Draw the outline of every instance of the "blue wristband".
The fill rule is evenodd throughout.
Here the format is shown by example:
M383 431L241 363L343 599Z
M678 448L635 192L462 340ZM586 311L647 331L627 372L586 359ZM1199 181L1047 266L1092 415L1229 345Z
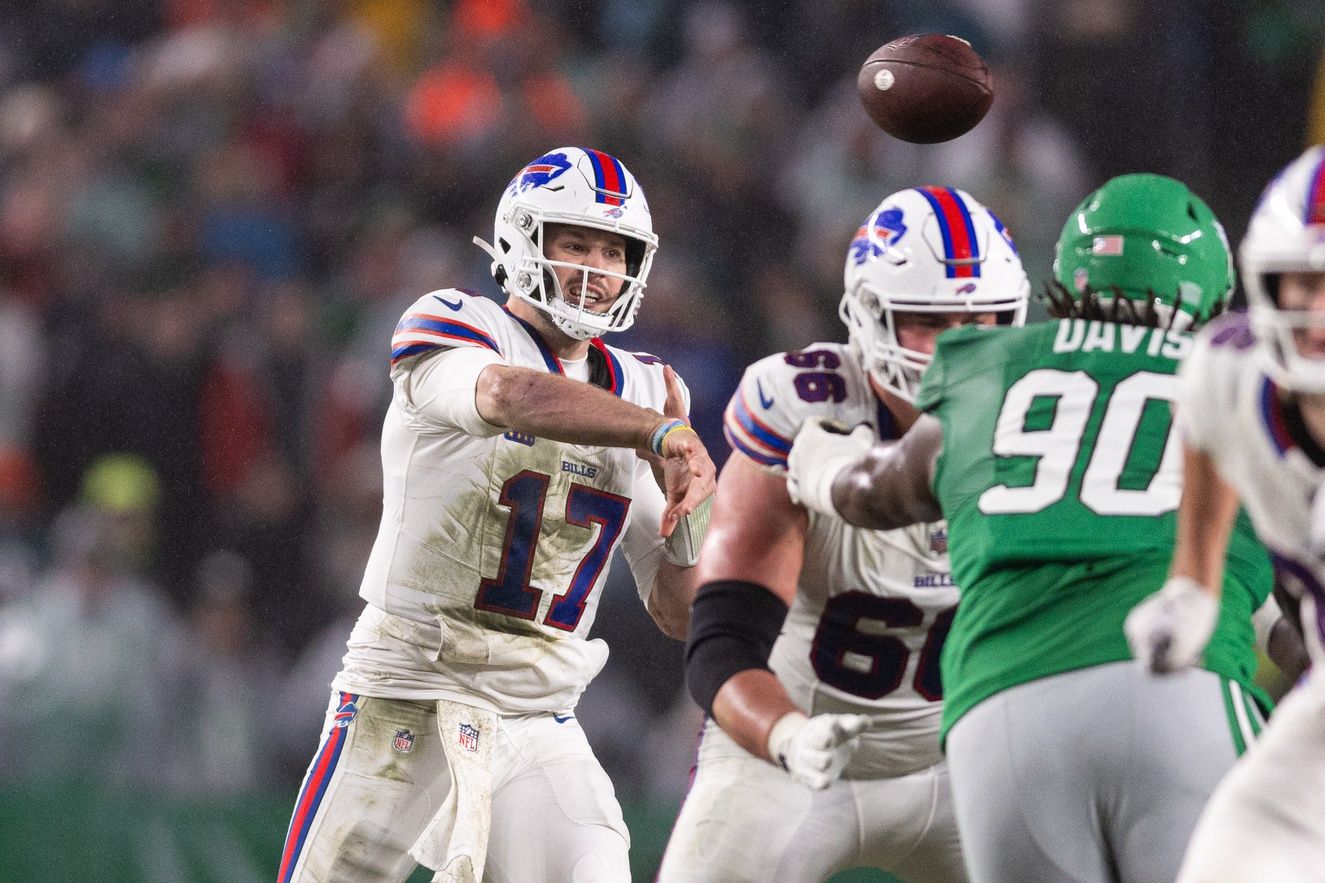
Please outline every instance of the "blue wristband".
M674 418L662 424L654 432L650 441L650 448L656 456L664 457L663 446L666 436L675 430L690 427L684 420Z

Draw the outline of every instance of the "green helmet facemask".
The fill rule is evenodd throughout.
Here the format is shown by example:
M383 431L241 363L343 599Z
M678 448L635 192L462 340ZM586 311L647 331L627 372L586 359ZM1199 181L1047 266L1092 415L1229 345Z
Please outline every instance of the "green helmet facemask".
M1114 288L1139 305L1151 300L1162 316L1176 306L1190 319L1175 317L1175 328L1199 324L1222 310L1234 284L1233 265L1225 231L1207 204L1176 179L1154 174L1127 174L1113 178L1087 197L1070 215L1056 246L1054 276L1070 295L1078 298L1091 290L1105 299L1113 297Z

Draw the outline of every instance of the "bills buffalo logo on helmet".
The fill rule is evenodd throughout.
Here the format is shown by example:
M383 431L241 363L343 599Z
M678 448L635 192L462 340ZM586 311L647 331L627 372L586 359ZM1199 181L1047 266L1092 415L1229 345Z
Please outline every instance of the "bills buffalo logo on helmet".
M874 215L857 230L850 246L851 259L855 265L863 264L867 259L883 254L883 247L893 245L903 237L908 229L903 222L903 211L895 208L882 211Z
M546 185L560 176L571 168L571 163L564 153L549 153L531 162L514 177L511 186L512 192L521 192Z

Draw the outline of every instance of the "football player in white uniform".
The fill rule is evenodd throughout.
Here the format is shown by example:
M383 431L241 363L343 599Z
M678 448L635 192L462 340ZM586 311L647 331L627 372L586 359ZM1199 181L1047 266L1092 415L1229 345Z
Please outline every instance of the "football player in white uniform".
M841 315L849 330L849 344L823 343L762 359L747 370L725 414L725 430L734 452L722 470L711 526L699 567L703 584L693 606L686 674L692 696L712 718L705 724L696 773L666 851L659 878L662 883L685 881L812 881L852 866L879 866L914 882L966 880L938 735L941 699L938 656L958 599L946 556L946 528L942 522L886 532L859 529L792 504L784 481L788 450L801 422L816 415L869 426L880 440L899 437L918 417L911 401L940 331L963 323L1022 323L1030 287L1011 239L994 214L960 190L924 186L889 195L859 228L847 252Z
M1217 613L1226 542L1240 500L1249 512L1258 534L1270 550L1281 585L1299 598L1303 636L1313 665L1322 665L1325 634L1325 299L1325 147L1313 147L1275 178L1260 199L1240 249L1240 264L1249 299L1249 314L1230 314L1204 330L1181 372L1181 392L1176 411L1184 442L1185 491L1179 512L1178 542L1168 583L1131 613L1126 629L1137 656L1159 672L1175 671L1193 665L1207 645ZM1309 673L1276 709L1263 735L1219 785L1197 824L1178 879L1182 883L1304 883L1325 880L1325 676L1318 670Z
M706 501L714 487L714 465L687 421L688 393L674 373L657 359L608 346L598 335L631 327L657 245L643 191L618 159L600 151L561 147L533 161L515 176L498 203L493 244L475 241L493 257L493 275L509 296L505 305L454 288L432 292L411 305L395 328L390 355L394 394L383 428L384 512L360 591L367 603L336 679L322 740L296 804L280 867L279 880L400 881L422 862L446 881L619 881L629 879L628 836L614 791L572 713L578 698L606 661L607 647L588 636L613 552L622 547L645 604L666 633L684 638Z

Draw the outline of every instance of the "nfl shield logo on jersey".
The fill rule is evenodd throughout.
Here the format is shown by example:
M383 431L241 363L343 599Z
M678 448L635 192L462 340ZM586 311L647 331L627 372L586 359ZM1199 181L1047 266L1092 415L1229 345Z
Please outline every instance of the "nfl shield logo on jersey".
M402 753L409 753L412 749L415 737L408 729L398 729L395 733L393 741L393 747L395 751Z
M935 554L945 554L948 550L948 536L946 528L940 527L931 529L929 535L929 547L931 552Z
M479 732L477 728L463 723L459 725L459 732L458 741L461 746L467 750L472 751L476 751L478 747Z

